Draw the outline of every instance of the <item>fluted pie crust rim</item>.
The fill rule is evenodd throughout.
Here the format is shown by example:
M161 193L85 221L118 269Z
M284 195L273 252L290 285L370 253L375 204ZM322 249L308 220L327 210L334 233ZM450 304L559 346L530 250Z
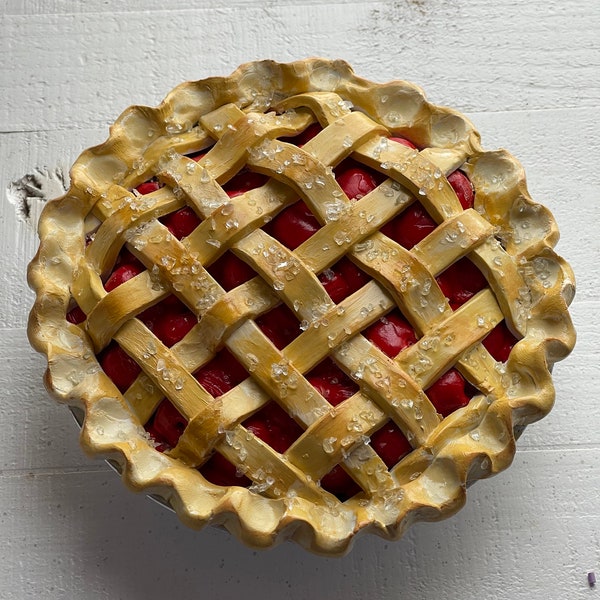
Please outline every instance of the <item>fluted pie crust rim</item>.
M36 298L27 330L33 346L48 357L45 385L56 399L85 412L80 442L87 452L113 461L129 488L161 497L188 526L222 525L252 547L268 547L289 538L316 552L332 555L346 553L357 534L367 531L396 540L412 522L447 518L464 504L467 484L507 469L516 453L514 431L545 416L554 403L551 367L572 350L576 336L567 310L575 291L574 276L568 264L553 251L559 232L550 211L530 199L521 165L506 150L484 151L475 127L459 112L429 103L419 88L402 80L379 85L361 78L343 61L312 59L285 64L267 61L244 64L229 76L185 83L175 88L157 108L131 106L114 122L107 142L83 152L71 169L71 187L63 197L48 203L39 221L40 248L27 273ZM336 409L331 416L318 413L319 400L298 419L318 433L317 441L302 438L271 474L275 482L258 490L211 485L195 468L218 439L228 458L268 463L277 460L253 438L241 457L246 436L226 399L216 409L205 399L200 410L186 394L190 373L160 381L160 372L148 376L190 419L189 431L170 455L156 451L139 417L150 409L129 390L123 396L98 365L95 355L114 337L129 351L147 352L148 333L122 304L133 291L141 291L147 306L174 290L201 317L198 331L170 351L158 348L158 359L146 355L146 371L167 363L172 373L193 359L195 334L230 344L244 360L256 345L252 317L281 299L293 305L292 294L319 294L313 273L334 260L331 256L312 260L307 249L293 275L281 282L269 261L259 262L260 235L249 228L259 217L240 210L241 202L224 200L219 185L246 162L277 180L271 193L283 193L288 177L304 177L306 161L316 164L317 184L338 191L322 161L336 163L349 154L390 176L364 207L378 206L374 221L391 218L384 197L401 204L411 194L420 198L441 228L410 252L400 250L371 228L370 220L357 208L351 217L365 225L348 227L343 196L340 216L320 215L335 242L330 246L343 246L376 281L368 286L368 301L345 305L335 313L325 297L319 306L296 300L297 313L316 326L322 316L354 312L365 317L365 303L388 311L392 301L401 302L422 338L411 350L387 362L363 343L358 329L344 335L346 324L335 330L342 340L335 357L350 370L361 367L361 386L375 390L377 369L402 374L402 387L409 386L415 401L393 402L394 394L403 394L392 380L392 392L351 399L361 416L362 434L341 442L353 418ZM107 295L100 281L123 244L151 256L150 237L163 235L155 217L187 202L214 224L213 230L261 269L262 282L250 285L228 302L208 278L193 286L163 265L150 277ZM467 253L487 278L490 287L453 314L431 276ZM467 405L441 420L421 390L450 361L481 391ZM381 470L363 434L390 417L415 440L415 449L390 472ZM299 129L316 118L325 127L324 150L310 145L296 165L279 161L269 132ZM321 476L337 458L370 490L343 503L321 489L300 467ZM496 363L478 341L502 318L519 339L505 364ZM458 167L470 177L476 191L475 208L463 212L444 176ZM129 192L157 170L170 185L153 206L131 207L140 199ZM194 253L182 243L174 260L186 264L219 249L207 232L192 239ZM259 407L265 389L281 394L281 381L267 383L267 373L251 373L259 382L243 389L248 406ZM212 155L231 164L201 161L197 172L181 155L200 149L212 139L219 140ZM68 323L65 317L74 297L91 311L84 327ZM295 193L316 204L312 180L295 181ZM383 140L390 135L407 137L423 150L418 153ZM94 222L103 222L93 243L103 251L86 251L85 235ZM299 344L285 355L274 355L269 364L308 352ZM235 308L254 294L264 294L252 311ZM390 257L411 276L405 282L390 266ZM403 304L426 296L425 307L412 310ZM252 150L237 151L242 137ZM458 349L442 341L458 337ZM232 326L233 313L246 319ZM105 229L116 236L102 241ZM297 373L301 386L306 364Z

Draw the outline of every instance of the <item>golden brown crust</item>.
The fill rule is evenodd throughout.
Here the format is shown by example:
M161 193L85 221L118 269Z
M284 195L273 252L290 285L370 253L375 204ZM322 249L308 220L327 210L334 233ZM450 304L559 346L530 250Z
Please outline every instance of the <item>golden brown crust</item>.
M521 165L506 152L485 152L471 123L455 111L430 105L418 88L402 81L378 85L357 77L344 62L313 59L289 64L266 61L243 65L229 77L186 83L173 90L158 108L131 107L117 119L106 142L83 153L71 169L72 186L64 197L48 204L39 222L40 249L29 270L29 282L38 295L28 324L31 343L48 357L47 387L58 400L85 410L81 444L88 452L117 461L128 486L161 496L192 528L219 523L253 546L269 546L290 537L314 551L331 554L345 553L357 532L370 531L395 539L414 521L440 519L456 511L464 502L466 483L506 469L515 454L514 427L540 419L553 405L551 366L570 352L576 338L567 310L575 289L571 268L552 251L559 235L551 214L529 198ZM181 342L168 349L134 316L173 292L195 312L200 321ZM306 431L282 456L246 430L240 422L274 397ZM300 195L324 226L293 253L270 237L259 226ZM380 227L417 196L440 227L409 252L377 231ZM490 286L453 313L434 276L467 254L483 272ZM392 360L368 342L359 332L398 305L421 339ZM225 345L252 376L216 401L191 375ZM333 409L304 378L304 374L328 354L361 385L359 393ZM423 391L453 365L481 392L466 406L442 420ZM190 423L171 455L156 452L143 426L165 394ZM374 279L366 287L335 306L315 275L346 254ZM369 195L351 205L329 169L349 154L389 177ZM309 327L282 352L268 344L253 319L283 300ZM139 362L144 372L123 396L101 369L95 357L113 338ZM367 442L370 434L391 418L412 442L415 450L389 471ZM226 293L205 269L228 247L254 268L260 276ZM195 469L216 448L254 481L250 489L213 486ZM125 243L149 269L107 294L102 283ZM343 504L320 487L317 481L340 461L364 491ZM191 235L177 242L156 219L189 203L204 220ZM519 339L506 363L498 364L479 342L503 319ZM231 201L220 186L245 165L272 178L263 186ZM468 174L477 191L475 207L464 212L444 175L459 167ZM317 119L324 131L299 150L275 139L296 134ZM155 175L166 187L140 198L129 190ZM89 317L81 327L67 322L65 317L73 298ZM425 150L418 152L387 140L389 134L408 137ZM217 142L198 164L182 155L210 147ZM94 230L94 241L86 247L86 233Z

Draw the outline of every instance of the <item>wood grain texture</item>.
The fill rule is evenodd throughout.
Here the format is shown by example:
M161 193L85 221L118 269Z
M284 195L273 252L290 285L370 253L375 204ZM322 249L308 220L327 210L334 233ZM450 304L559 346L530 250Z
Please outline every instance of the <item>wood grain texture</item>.
M0 598L139 599L188 598L253 598L436 599L586 599L598 592L587 587L586 572L600 569L600 426L595 390L600 384L599 206L597 113L600 106L600 5L592 0L543 1L419 0L333 2L172 0L119 3L114 0L6 0L0 9L0 186L0 387L4 390L0 407L0 536ZM109 123L130 103L156 105L171 87L185 80L230 73L240 62L262 58L289 60L313 55L346 58L359 74L373 80L409 79L424 87L430 100L466 111L482 133L485 148L506 147L524 163L532 198L552 208L562 233L558 251L572 263L579 286L572 313L580 339L571 357L555 367L557 398L553 413L524 432L513 467L492 480L480 482L470 490L466 508L448 522L418 525L396 544L363 537L345 559L325 559L309 555L290 543L267 553L250 551L219 530L192 532L181 526L170 512L123 489L118 477L103 463L88 460L78 449L76 428L67 410L48 398L41 384L45 361L31 350L24 334L31 297L24 271L36 248L35 223L46 194L82 150L105 139ZM20 197L12 183L37 175Z
M600 60L597 50L597 25L600 19L600 5L595 2L531 2L524 4L509 0L499 0L492 9L486 1L401 0L395 2L285 3L216 3L212 9L202 3L198 9L179 3L165 10L164 4L153 2L124 11L117 2L95 3L88 9L73 10L71 2L54 2L46 13L43 2L13 4L23 9L4 16L0 50L6 64L0 92L7 101L0 106L0 131L64 128L110 123L128 104L158 103L170 88L182 81L230 73L239 63L264 58L286 61L317 55L347 59L363 77L383 81L401 77L422 85L433 101L468 111L594 106L599 95L597 76Z

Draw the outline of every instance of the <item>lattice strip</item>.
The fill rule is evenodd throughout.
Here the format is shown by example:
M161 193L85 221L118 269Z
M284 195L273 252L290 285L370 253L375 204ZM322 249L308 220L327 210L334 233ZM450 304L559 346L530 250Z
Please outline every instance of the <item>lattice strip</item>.
M233 246L234 252L244 258L288 304L293 310L310 323L314 322L324 315L334 304L316 276L288 249L279 242L258 228ZM298 298L304 295L311 301L294 304L293 298Z
M285 453L288 460L318 480L355 449L358 444L364 444L368 438L387 418L385 414L366 397L361 394L356 394L337 406L333 407L308 429Z
M494 228L473 209L467 209L462 213L446 220L420 242L413 247L410 251L435 277L450 265L487 241L494 232Z
M269 144L265 138L269 135L273 137L294 135L310 122L308 115L299 113L288 113L284 115L266 114L245 114L234 105L227 105L201 118L203 124L218 140L214 146L199 160L199 165L207 168L215 179L221 184L227 181L245 165L248 159L249 149L261 145L262 140Z
M226 345L239 362L243 365L268 393L273 398L294 418L305 428L330 409L331 405L313 388L297 369L268 339L252 321L246 321L231 334L227 340Z
M130 356L134 356L139 365L148 376L154 385L160 388L164 395L168 396L182 415L188 420L192 418L202 410L211 411L214 407L214 399L185 368L177 359L175 355L165 346L137 319L133 319L127 322L113 337Z
M95 269L105 275L113 266L124 243L129 240L137 227L152 219L165 215L184 206L184 202L172 195L165 194L155 197L150 195L141 197L128 193L124 193L120 200L120 204L115 211L108 215L95 233L93 242L86 249L86 255L90 263L90 267Z
M250 489L271 497L285 497L291 494L301 496L308 500L319 502L327 501L332 504L337 503L337 499L326 491L289 461L282 461L281 456L265 443L241 426L225 433L225 439L216 445L216 449L234 464L240 465L240 470L254 482Z
M119 185L111 185L102 195L98 194L98 198L92 208L92 213L100 222L104 222L114 214L123 208L127 199L132 199L136 202L135 198L139 198L126 187ZM168 205L172 206L174 210L184 204L178 199L177 199L170 188L162 188L144 196L144 200L150 204L163 205Z
M145 150L142 157L137 157L133 162L135 166L124 178L122 185L130 189L147 180L157 174L155 170L161 159L167 153L174 152L185 154L201 151L213 144L214 140L202 127L198 126L188 131L178 131L176 136L161 136L150 144ZM157 123L157 129L163 127L164 123Z
M474 249L472 253L472 259L475 265L482 271L500 303L509 327L521 337L525 335L527 330L527 318L531 305L531 296L523 277L519 272L514 260L510 255L506 253L497 240L491 238L487 243Z
M109 344L114 335L126 321L153 305L166 294L162 287L158 289L148 286L148 277L141 274L121 284L115 289L103 296L89 313L85 325L85 329L90 336L97 352ZM135 299L135 303L130 301L131 297Z
M410 195L396 191L393 180L386 180L374 190L359 200L340 210L339 206L334 203L329 208L331 212L327 214L327 206L325 210L325 218L329 217L329 221L295 250L297 256L315 272L320 272L347 254L350 245L359 243L367 247L369 242L366 238L376 232L386 222L414 201ZM332 220L333 213L336 219Z
M444 176L440 168L432 163L418 151L381 137L374 137L355 150L356 155L362 162L377 169L382 169L418 198L432 218L438 224L448 218L462 213L463 209L454 191Z
M404 315L418 333L422 334L433 323L439 321L450 308L446 299L429 270L411 252L380 233L370 236L368 242L355 245L352 250L352 258L361 268L379 281L389 289Z
M143 262L151 266L152 274L158 275L156 285L163 285L166 281L176 295L183 299L190 309L200 316L207 311L224 292L214 279L210 276L193 252L189 252L185 246L174 238L167 228L158 222L146 222L130 239L130 243L137 251Z
M279 111L288 111L291 109L310 109L317 119L320 124L324 127L337 121L346 115L351 114L350 108L350 104L342 99L339 94L330 92L310 92L312 93L299 94L289 97L279 103L274 107Z
M280 301L258 277L231 291L215 303L185 337L170 349L177 359L188 371L193 372L210 361L215 355L216 350L221 346L225 337L229 334L230 330L247 319L255 318L274 307ZM160 388L153 387L148 377L143 372L126 392L125 396L142 423L146 423L163 396Z
M265 140L262 145L250 151L248 163L254 170L273 177L283 182L296 192L298 196L303 198L317 219L322 223L324 222L322 205L324 197L331 198L331 203L338 205L345 196L342 190L337 182L331 169L316 159L307 151L291 144L285 144L277 140Z
M392 417L411 443L415 445L424 445L428 436L439 423L439 418L435 409L422 390L407 373L403 371L384 354L361 335L354 337L351 343L333 351L332 355L338 364L354 379L359 381L366 396L370 397L374 405L384 410L386 415Z
M434 324L418 342L402 351L395 359L396 364L406 372L423 388L427 388L446 371L449 365L453 365L465 351L482 341L491 330L504 318L493 294L489 289L484 289L439 324Z
M176 190L179 195L185 197L187 204L194 208L195 212L204 219L210 217L216 209L231 201L222 188L211 175L210 171L193 160L184 156L173 153L169 153L161 159L160 168L157 174L158 179Z
M89 268L89 264L84 255L79 262L78 267L74 275L74 280L72 284L72 291L73 297L86 314L89 314L93 309L98 301L106 295L106 292L99 274L94 270Z
M303 373L309 370L331 353L336 348L342 353L347 350L354 336L390 311L394 307L394 303L390 296L374 281L370 281L358 291L346 298L339 304L319 315L317 319L311 322L305 321L306 330L291 342L283 351L284 355L300 369ZM308 347L311 351L307 352Z

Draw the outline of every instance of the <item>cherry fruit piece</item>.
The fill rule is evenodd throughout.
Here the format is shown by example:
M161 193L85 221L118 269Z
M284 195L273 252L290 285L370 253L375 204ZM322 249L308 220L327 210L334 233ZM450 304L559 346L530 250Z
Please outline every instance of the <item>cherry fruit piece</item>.
M162 317L155 322L152 331L166 346L171 347L182 339L198 322L194 314L189 311L184 312L174 312L163 314Z
M437 277L437 281L442 291L448 300L454 311L477 293L486 287L487 281L481 272L469 259L465 257L452 265Z
M85 321L87 317L83 310L78 306L76 306L67 312L66 317L67 321L74 324L79 324Z
M437 227L436 223L429 215L421 204L417 202L411 205L391 221L381 228L382 233L383 233L407 249L410 249L422 240Z
M249 487L252 483L249 479L239 472L233 464L216 451L207 462L202 467L200 471L205 478L210 482L216 485L225 487L234 486Z
M340 465L336 465L331 471L322 477L320 483L322 488L338 497L339 500L344 501L350 498L361 491L361 489L358 485Z
M415 333L410 325L399 312L395 311L382 318L364 331L365 337L386 354L389 358L394 358L405 348L415 343L416 339Z
M446 177L448 181L454 190L464 210L473 207L474 199L474 191L470 180L461 170L456 170Z
M252 189L262 186L268 181L268 177L262 174L250 171L244 169L237 174L223 186L223 188L230 198L234 198Z
M301 200L288 207L276 216L268 225L265 230L283 244L292 250L296 248L316 232L321 227L316 218L305 203Z
M319 279L333 302L338 303L365 285L369 281L369 277L353 263L348 258L344 257L330 268L325 270L319 275Z
M391 421L371 435L371 446L377 453L384 462L388 468L391 468L396 464L405 456L412 451L412 447L407 439L395 423Z
M141 370L136 361L132 358L116 343L111 343L102 354L99 361L102 368L106 374L123 394L133 383L139 374Z
M483 341L484 346L496 361L505 362L508 358L512 349L517 341L518 341L508 328L505 322L503 321L494 328Z
M267 313L256 319L256 323L262 331L279 350L283 349L294 339L300 334L300 326L298 320L290 309L282 303Z
M187 426L188 422L179 412L173 404L165 398L159 405L154 415L151 425L147 428L149 432L156 441L166 444L172 448L176 446L180 437Z
M303 432L302 428L275 402L271 401L260 410L244 422L244 426L276 451L282 453L286 451L292 444Z
M439 378L427 391L427 395L439 413L445 417L460 408L466 406L469 402L470 398L467 392L467 385L465 380L459 372L455 369L450 369Z
M363 168L359 167L350 167L336 175L337 182L350 200L359 200L377 187L377 182L375 178L370 172Z
M191 234L200 223L201 220L191 207L185 207L167 215L160 220L167 227L174 237L175 237L179 240Z
M227 349L221 349L209 363L195 372L194 375L199 382L212 396L217 397L222 395L233 388L247 378L248 374L244 368Z
M391 140L413 149L417 149L417 148L412 142L405 138L396 136L395 136L388 138Z
M251 267L231 252L226 252L208 268L209 273L213 276L227 292L253 278L256 274Z
M143 183L136 187L136 190L142 195L146 195L158 190L161 186L160 182L154 181L149 181Z
M144 269L141 263L137 264L125 263L115 269L106 281L104 285L105 289L109 292L142 272Z

